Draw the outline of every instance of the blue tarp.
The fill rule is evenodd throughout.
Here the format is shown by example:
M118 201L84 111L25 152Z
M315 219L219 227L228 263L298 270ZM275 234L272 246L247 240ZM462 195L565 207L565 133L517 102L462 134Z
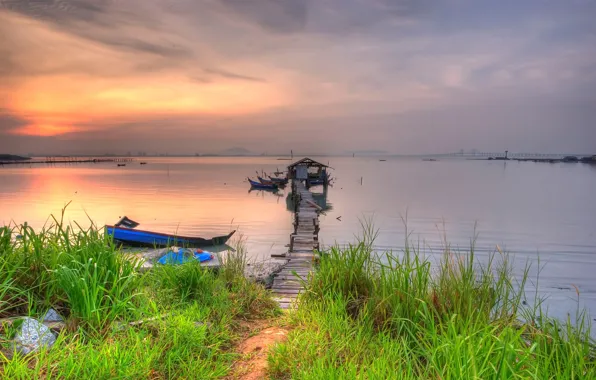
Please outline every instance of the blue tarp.
M158 261L158 263L163 264L182 264L191 260L198 260L201 262L212 260L213 256L210 252L200 251L195 252L189 249L179 249L178 252L169 251L166 255L162 256Z

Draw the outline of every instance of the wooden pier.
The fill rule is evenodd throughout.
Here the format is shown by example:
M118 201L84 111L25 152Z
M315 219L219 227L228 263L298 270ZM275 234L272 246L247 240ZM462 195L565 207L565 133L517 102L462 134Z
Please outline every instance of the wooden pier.
M7 165L16 165L20 164L24 165L41 164L46 164L50 165L57 164L68 164L91 163L121 163L132 162L134 158L124 157L99 157L101 158L87 157L60 156L58 157L48 157L36 159L3 161L0 161L0 166Z
M303 182L298 180L292 180L292 187L295 207L294 218L294 232L290 235L289 252L283 256L288 260L282 270L275 276L271 290L282 309L289 309L296 298L304 289L304 283L313 269L314 251L319 249L318 235L319 231L319 221L318 216L321 208L314 202L312 193L308 190Z

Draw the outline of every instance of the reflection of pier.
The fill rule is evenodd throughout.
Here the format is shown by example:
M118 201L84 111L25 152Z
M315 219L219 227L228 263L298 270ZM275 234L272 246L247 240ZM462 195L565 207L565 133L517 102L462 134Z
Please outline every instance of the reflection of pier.
M280 272L275 275L272 287L272 291L282 309L288 309L304 289L304 283L312 269L315 256L314 252L319 249L318 235L319 231L319 222L318 215L325 210L329 210L331 206L327 202L327 187L328 183L327 166L310 159L306 158L288 166L288 177L292 179L292 190L286 199L286 205L288 209L294 212L294 231L290 236L289 252L283 256L287 261ZM310 191L310 186L323 185L323 193L316 194Z

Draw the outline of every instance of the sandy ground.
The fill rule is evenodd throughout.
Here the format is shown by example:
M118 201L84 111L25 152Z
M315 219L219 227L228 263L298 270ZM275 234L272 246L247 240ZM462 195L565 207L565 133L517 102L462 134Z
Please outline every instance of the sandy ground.
M279 342L284 342L287 338L288 330L280 327L271 327L271 321L255 321L246 323L244 327L248 328L248 332L247 336L237 347L237 352L243 356L235 363L233 373L228 379L254 380L268 378L267 371L267 355L270 347Z

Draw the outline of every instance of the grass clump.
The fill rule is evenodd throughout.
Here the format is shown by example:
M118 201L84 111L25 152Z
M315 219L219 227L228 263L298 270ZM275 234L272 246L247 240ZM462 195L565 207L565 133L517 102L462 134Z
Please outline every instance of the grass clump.
M585 379L596 378L596 361L587 317L580 312L578 320L563 324L548 318L538 310L521 309L524 287L528 274L527 269L519 282L512 281L511 264L507 255L499 253L484 257L481 265L473 250L465 254L445 253L441 263L436 268L417 251L407 247L402 254L386 253L380 256L373 252L370 243L365 240L358 244L331 248L320 255L317 269L308 280L306 292L302 295L296 312L288 316L288 323L294 328L287 342L276 347L269 357L271 373L276 378L316 379L337 378L467 379L554 378Z
M137 317L137 292L142 282L138 270L139 263L120 254L109 237L104 236L102 232L94 226L84 229L77 225L74 227L64 224L62 219L54 219L52 224L38 232L26 224L17 226L0 228L0 268L4 269L0 275L1 288L11 287L13 296L9 299L3 299L0 313L15 315L39 314L52 307L69 317L77 324L94 331L100 331L116 320Z
M141 273L139 260L123 252L95 226L85 229L64 224L61 217L39 232L26 225L0 227L0 326L0 378L7 379L51 378L77 379L82 378L202 378L218 378L229 374L234 358L233 348L238 335L237 327L242 319L271 317L279 312L277 306L263 287L245 278L243 270L247 257L240 242L236 252L230 252L222 268L218 271L207 269L193 261L177 266L171 265L157 266L147 273ZM67 320L53 347L25 356L15 353L11 340L16 331L15 317L28 316L39 320L50 307L56 310Z

